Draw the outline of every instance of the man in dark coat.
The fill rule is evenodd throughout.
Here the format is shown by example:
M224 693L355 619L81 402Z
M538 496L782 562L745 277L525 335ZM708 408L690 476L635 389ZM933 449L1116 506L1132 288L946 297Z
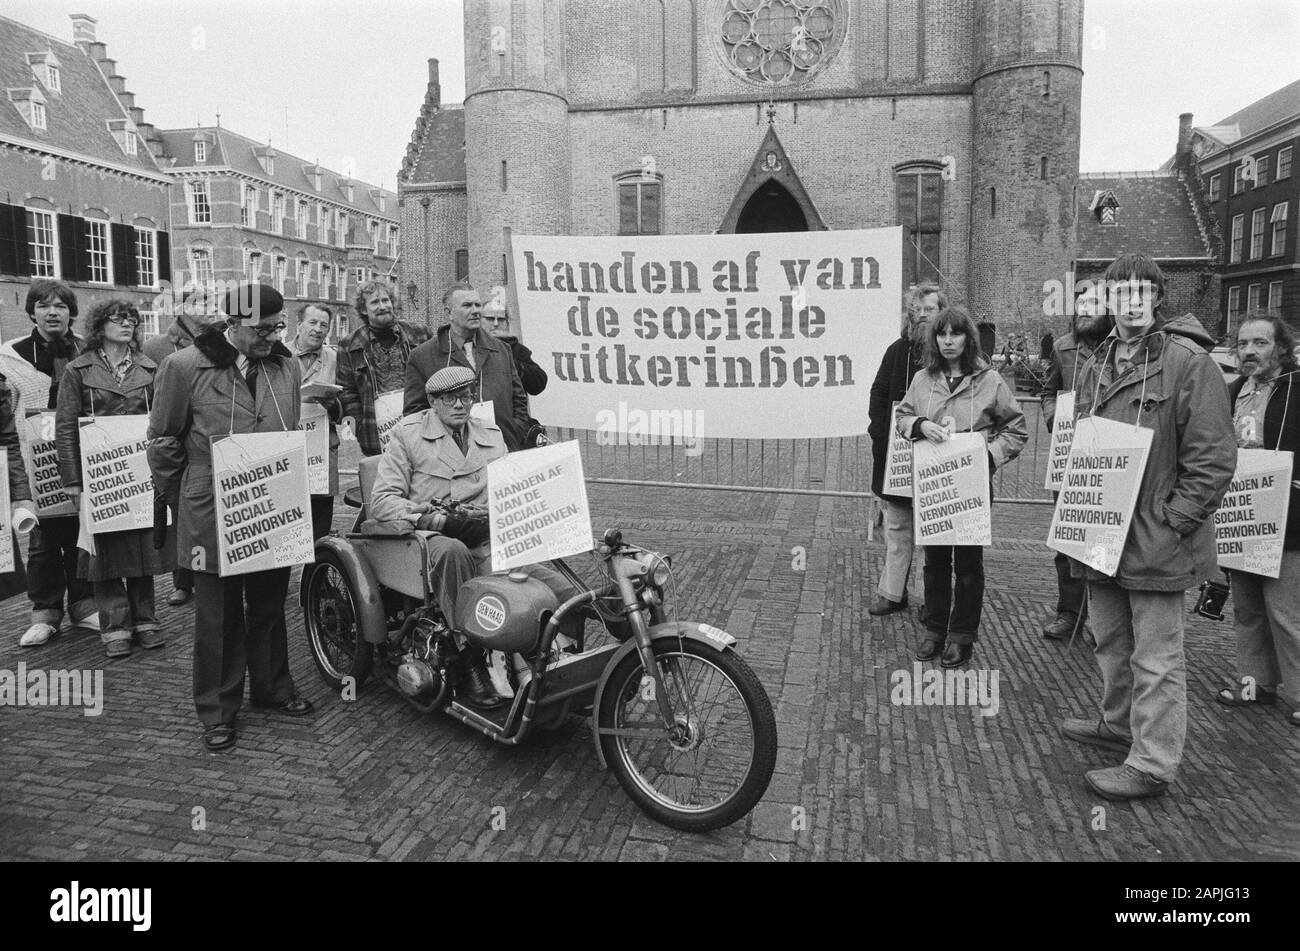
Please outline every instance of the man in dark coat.
M294 431L299 423L301 378L297 359L281 344L283 299L272 287L243 283L226 295L222 309L233 319L227 331L212 326L197 336L194 346L170 356L159 370L151 419L149 456L157 499L177 512L178 554L195 572L194 700L208 750L226 750L236 742L236 716L242 703L246 665L252 704L292 716L309 715L313 704L297 696L289 669L284 608L291 568L220 577L211 442L231 434Z
M79 518L74 515L44 518L30 536L27 572L28 592L31 603L31 625L20 639L20 646L41 646L59 631L64 615L64 598L74 629L99 632L99 618L90 583L77 577ZM5 344L1 349L12 358L24 361L35 372L46 394L25 393L23 402L27 407L56 409L59 385L68 362L76 356L82 340L69 327L78 313L76 294L61 280L35 280L28 290L25 309L34 325L31 335Z
M443 298L449 321L435 336L412 352L406 371L404 416L430 408L425 386L435 372L450 365L464 366L474 372L478 381L479 400L492 403L496 423L503 435L509 452L523 448L532 424L528 413L528 398L518 374L510 348L485 331L481 325L482 304L478 292L468 285L460 284L448 288Z
M507 305L507 288L501 285L491 287L489 299L482 307L482 318L492 336L509 346L525 392L530 396L538 395L545 390L548 380L547 372L532 359L532 351L519 340L517 335L518 329L513 324Z
M1275 705L1279 695L1291 705L1290 723L1300 727L1300 488L1293 468L1281 561L1276 578L1241 570L1230 571L1236 642L1237 678L1234 687L1220 690L1215 698L1227 707ZM1229 386L1238 448L1289 452L1300 458L1300 366L1295 355L1296 336L1284 320L1261 310L1245 314L1238 331L1237 353L1242 375Z
M215 295L208 288L191 286L185 290L182 301L182 309L166 333L152 337L145 341L142 350L158 366L173 353L192 345L196 336L213 323L224 322L224 316L221 312ZM186 567L177 567L172 573L174 590L168 599L168 605L179 606L188 603L193 591L193 573Z
M1102 340L1112 331L1113 320L1105 311L1104 293L1096 285L1085 288L1075 302L1072 330L1054 341L1047 374L1041 394L1043 420L1049 434L1053 432L1058 392L1073 391L1077 373L1086 363ZM1072 576L1069 557L1057 551L1054 559L1058 586L1058 599L1054 617L1043 629L1043 636L1050 639L1068 639L1087 617L1086 587L1083 578Z
M430 338L427 330L397 319L397 311L386 283L371 280L360 287L354 304L364 326L339 341L336 382L342 389L340 395L344 415L352 418L355 436L363 453L368 456L378 455L382 449L376 421L375 401L380 394L404 390L408 361L414 349Z
M886 548L885 561L876 596L869 607L869 614L880 616L904 609L908 606L907 586L914 549L911 498L885 495L883 482L891 435L890 419L894 405L903 399L915 373L923 368L922 350L927 326L948 303L943 293L935 284L922 284L907 295L903 329L899 338L888 347L870 390L869 435L872 440L872 491L880 499L883 510Z

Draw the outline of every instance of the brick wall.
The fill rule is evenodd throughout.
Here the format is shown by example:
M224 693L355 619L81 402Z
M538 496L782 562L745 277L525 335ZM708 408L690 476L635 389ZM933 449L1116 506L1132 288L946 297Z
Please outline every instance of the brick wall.
M440 325L445 318L441 298L445 288L456 280L456 251L468 248L467 198L463 188L452 191L404 191L402 220L405 248L402 264L401 286L415 283L417 290L417 304L407 306L407 319L421 319L432 328ZM483 286L497 282L496 274L487 274Z

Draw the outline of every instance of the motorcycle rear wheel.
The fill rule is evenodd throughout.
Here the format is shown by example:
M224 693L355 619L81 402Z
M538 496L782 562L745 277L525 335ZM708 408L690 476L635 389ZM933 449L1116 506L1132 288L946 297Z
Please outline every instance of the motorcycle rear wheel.
M305 623L313 659L323 680L333 689L341 690L349 676L358 690L366 680L371 670L371 648L358 628L354 597L343 562L332 552L327 550L320 553L306 590Z
M682 831L703 832L729 825L749 813L766 791L775 765L778 736L770 701L758 677L738 655L691 640L658 640L652 647L677 720L673 736L663 725L652 688L655 681L645 676L639 652L627 654L611 673L603 690L596 724L604 759L632 801L659 822Z

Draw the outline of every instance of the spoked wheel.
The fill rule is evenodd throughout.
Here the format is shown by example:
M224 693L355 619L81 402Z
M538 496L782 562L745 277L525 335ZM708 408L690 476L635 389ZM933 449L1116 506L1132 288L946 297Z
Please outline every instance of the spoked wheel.
M634 651L619 662L606 683L597 714L597 727L604 758L624 789L642 810L666 825L686 831L702 832L726 826L747 814L764 794L774 769L777 744L776 727L770 701L756 675L739 656L692 640L656 640L652 647L675 716L671 730L665 726L655 694L655 680L645 675L640 654Z
M313 658L324 681L336 690L343 687L345 677L352 677L357 689L364 683L370 671L371 651L357 625L354 597L341 561L332 551L323 551L307 585L305 611L306 627Z

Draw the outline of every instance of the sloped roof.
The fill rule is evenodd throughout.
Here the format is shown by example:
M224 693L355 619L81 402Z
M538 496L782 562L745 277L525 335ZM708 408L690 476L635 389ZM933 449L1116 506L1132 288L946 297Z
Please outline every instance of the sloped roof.
M166 154L177 158L173 171L196 169L227 168L347 207L363 215L398 220L398 194L388 189L381 189L386 198L386 208L381 211L375 197L370 193L381 191L378 186L352 178L353 200L349 202L340 184L348 179L343 173L321 166L321 188L318 193L308 173L317 164L271 146L275 156L274 174L268 175L258 158L257 151L268 149L265 144L220 127L190 127L160 131ZM195 133L207 135L209 143L207 159L202 165L193 162Z
M1297 80L1262 98L1216 123L1215 127L1226 127L1237 126L1241 138L1249 137L1259 131L1289 118L1300 118L1300 80Z
M431 114L418 155L410 173L407 177L406 184L424 184L448 182L462 182L466 180L464 106L442 106Z
M131 120L93 60L75 45L58 39L6 17L0 16L0 133L44 143L98 161L157 175L161 171L143 140L139 141L137 155L126 154L120 147L107 125L109 120ZM45 97L47 131L32 130L6 90L38 87ZM59 62L61 93L50 92L34 75L26 54L45 52L52 49Z
M1200 232L1190 196L1185 185L1173 175L1144 172L1138 173L1080 174L1078 193L1078 235L1077 258L1082 259L1112 259L1125 252L1140 251L1158 259L1211 257L1211 252ZM1102 226L1089 208L1097 191L1112 191L1119 204L1115 226Z

